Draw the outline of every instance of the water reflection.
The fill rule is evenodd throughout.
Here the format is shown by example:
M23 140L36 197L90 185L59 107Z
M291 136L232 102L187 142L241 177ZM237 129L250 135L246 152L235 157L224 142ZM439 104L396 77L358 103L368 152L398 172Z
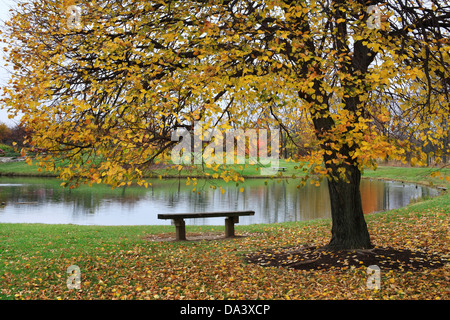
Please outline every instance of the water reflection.
M0 178L0 204L0 222L61 223L108 225L145 225L168 224L169 221L156 219L159 213L247 210L255 210L255 217L240 217L240 224L267 223L307 220L330 217L330 206L326 183L322 183L320 187L309 185L297 189L297 182L293 180L278 181L274 180L265 181L260 179L249 180L245 182L244 192L240 192L240 186L220 183L226 191L223 195L218 187L219 183L200 180L194 193L193 186L186 186L184 181L175 180L154 181L152 186L147 189L136 187L112 190L106 186L85 187L74 190L62 189L56 179L19 178ZM369 213L406 206L412 199L427 196L435 196L438 191L426 187L396 182L363 180L361 184L361 192L364 213ZM223 218L212 219L188 219L186 224L223 224ZM216 190L210 187L216 185Z

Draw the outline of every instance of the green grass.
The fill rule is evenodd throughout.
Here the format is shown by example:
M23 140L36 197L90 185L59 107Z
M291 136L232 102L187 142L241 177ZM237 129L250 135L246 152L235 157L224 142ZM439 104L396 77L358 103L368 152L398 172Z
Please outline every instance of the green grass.
M214 173L221 172L222 168L226 170L233 170L246 177L261 177L261 173L260 169L262 166L257 164L251 165L247 163L241 165L237 164L233 165L227 165L216 171L212 168L205 165L196 165L193 167L179 171L175 168L170 167L166 169L157 169L152 171L153 177L156 177L160 175L167 177L205 177L212 176ZM43 171L39 171L37 165L29 165L22 161L18 162L0 163L0 175L22 176L52 176L55 174ZM298 176L305 174L303 171L299 170L300 164L295 162L282 159L280 159L278 167L285 167L286 172L281 172L273 171L274 175L280 174L280 176L287 177L294 175L294 174Z
M47 172L40 171L39 172L37 167L33 165L32 166L28 165L23 161L15 161L17 162L12 162L0 163L0 175L7 176L53 176Z
M385 166L381 166L374 170L364 170L363 177L368 178L373 178L391 180L409 182L417 183L434 186L442 186L448 189L450 186L450 181L446 181L445 176L450 176L450 168L438 168L416 167L399 167ZM441 176L432 176L438 172L439 172Z
M370 178L385 179L405 181L430 185L436 185L450 187L450 183L438 176L433 177L432 173L439 172L443 176L450 176L450 168L404 167L380 166L375 170L365 169L363 173L363 178ZM38 171L38 167L34 165L28 165L22 161L20 162L0 163L0 176L55 176L52 172ZM157 177L160 175L164 177L209 177L216 173L213 169L206 166L196 165L196 168L179 171L173 168L153 170L153 177ZM300 177L306 174L303 170L302 164L284 159L279 159L279 167L286 167L286 172L278 172L274 171L274 176L289 177ZM227 170L231 169L246 177L261 178L260 165L241 164L243 165L230 165L226 166Z

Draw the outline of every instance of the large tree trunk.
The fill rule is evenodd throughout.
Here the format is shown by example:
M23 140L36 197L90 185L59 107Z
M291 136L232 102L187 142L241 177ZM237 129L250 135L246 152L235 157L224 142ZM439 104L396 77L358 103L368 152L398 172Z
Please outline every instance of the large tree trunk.
M350 152L356 150L357 146L355 143L350 147L344 144L339 152L341 156L345 157L348 160L340 164L334 164L338 157L335 150L331 147L332 140L325 140L320 146L326 151L324 154L324 162L329 174L328 177L328 183L332 217L332 237L328 247L332 249L366 249L372 247L362 208L360 189L361 172L357 165L357 161L350 156ZM323 134L331 131L335 125L333 120L326 108L317 110L311 109L312 118L315 128L317 137L321 140Z
M312 87L314 94L310 94L299 90L299 97L311 105L310 112L316 135L320 142L321 147L324 152L324 163L328 170L328 182L332 216L332 236L328 247L334 249L364 249L372 247L369 234L363 213L361 200L360 187L361 173L357 165L358 161L351 154L359 148L357 141L350 144L344 142L354 133L362 133L349 124L345 130L337 134L333 113L336 109L332 107L334 102L330 100L331 95L326 91L320 77L316 77ZM360 118L364 116L364 103L361 103L360 98L368 89L365 85L365 75L375 56L374 52L363 44L362 40L355 41L353 55L349 54L347 27L345 23L338 23L335 44L339 56L353 56L339 64L339 72L350 77L345 77L339 82L345 93L341 101L345 104L344 110L354 117L348 119L349 123L358 122ZM324 75L319 63L298 63L303 66L301 73L308 76L308 71L313 70L316 74ZM336 8L334 12L336 21L340 19L346 20L345 13L337 9L338 5L347 6L346 1L335 1ZM312 40L306 40L305 45L311 52L315 52L316 48ZM310 32L309 25L303 23L306 32ZM341 146L337 151L336 146ZM356 76L359 81L354 80ZM359 95L354 93L359 91Z
M372 247L368 230L364 217L361 200L360 187L361 174L359 169L355 166L346 166L346 175L349 180L348 182L341 178L334 179L329 177L328 182L331 206L332 220L332 236L328 247L332 249L366 249ZM337 167L333 167L333 171L337 171ZM334 172L336 177L338 177L337 172Z

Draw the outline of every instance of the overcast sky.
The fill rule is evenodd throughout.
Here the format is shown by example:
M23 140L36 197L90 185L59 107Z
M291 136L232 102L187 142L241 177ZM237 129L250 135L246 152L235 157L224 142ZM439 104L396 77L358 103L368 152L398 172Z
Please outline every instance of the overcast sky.
M16 0L0 0L0 23L2 30L4 27L4 23L8 18L10 14L9 9L16 6ZM3 43L0 43L0 86L4 86L8 82L9 76L5 66L5 62L3 58L4 57L3 52ZM10 126L14 126L14 124L18 122L18 119L8 119L7 111L2 109L0 112L0 122L5 123Z

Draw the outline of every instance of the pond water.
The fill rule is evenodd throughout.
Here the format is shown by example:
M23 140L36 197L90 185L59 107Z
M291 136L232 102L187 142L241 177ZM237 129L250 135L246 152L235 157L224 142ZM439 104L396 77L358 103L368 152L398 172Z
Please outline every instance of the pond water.
M36 223L94 225L158 225L171 224L170 220L157 220L157 213L171 213L254 210L256 215L240 218L240 224L271 223L307 220L331 217L329 199L326 182L317 187L313 185L297 188L298 182L293 180L268 180L267 185L263 179L247 179L242 193L235 184L204 180L199 180L194 193L192 184L187 187L184 180L173 179L152 181L153 186L148 188L134 187L112 190L108 187L98 185L91 188L86 186L73 190L60 188L60 180L48 178L12 178L0 177L0 223ZM407 205L411 200L427 196L434 196L438 194L437 190L413 184L363 179L361 183L361 190L364 213L369 213L397 208ZM207 225L223 225L223 218L186 219L186 224ZM223 195L218 186L225 188ZM214 189L210 188L211 183L218 187Z

